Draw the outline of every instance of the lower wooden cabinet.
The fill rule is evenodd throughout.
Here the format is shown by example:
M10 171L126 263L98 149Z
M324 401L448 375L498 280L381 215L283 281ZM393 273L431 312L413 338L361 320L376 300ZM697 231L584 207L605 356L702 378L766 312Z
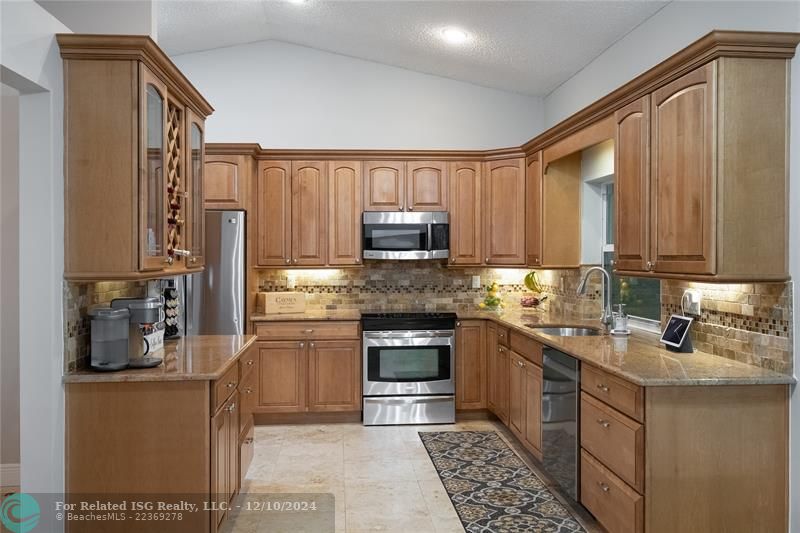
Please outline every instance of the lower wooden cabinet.
M361 407L361 344L357 322L326 323L327 328L352 338L322 339L314 327L306 327L298 322L298 329L287 328L286 323L266 324L260 323L255 328L260 338L288 337L293 331L302 337L295 340L271 340L258 342L259 398L254 413L299 413L306 412L359 411Z
M237 392L232 394L219 410L214 415L211 420L211 497L217 503L216 510L212 511L215 517L211 527L219 526L226 514L225 508L232 499L238 490L239 471L238 467L239 433L239 394Z
M487 408L486 349L486 328L483 320L465 320L456 322L456 349L455 353L456 375L456 409L483 409Z
M507 423L509 406L509 355L508 348L500 345L498 330L492 323L487 326L487 351L488 373L488 391L487 406L503 423Z
M528 450L541 459L541 413L542 369L525 357L511 350L508 361L509 367L508 373L509 377L508 387L509 393L509 412L507 425L512 432Z
M610 533L635 533L643 531L644 498L583 449L581 450L580 465L580 484L581 502L598 520Z

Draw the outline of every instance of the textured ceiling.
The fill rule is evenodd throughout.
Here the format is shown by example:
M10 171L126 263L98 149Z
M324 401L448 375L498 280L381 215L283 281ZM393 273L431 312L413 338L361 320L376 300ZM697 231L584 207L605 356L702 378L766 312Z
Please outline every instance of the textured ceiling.
M577 72L605 49L668 3L638 0L610 1L388 1L309 1L299 5L282 0L194 1L160 0L157 4L157 33L159 44L171 55L271 39L292 43L495 88L543 97ZM438 29L449 24L468 30L473 37L469 43L459 46L447 45L438 38Z

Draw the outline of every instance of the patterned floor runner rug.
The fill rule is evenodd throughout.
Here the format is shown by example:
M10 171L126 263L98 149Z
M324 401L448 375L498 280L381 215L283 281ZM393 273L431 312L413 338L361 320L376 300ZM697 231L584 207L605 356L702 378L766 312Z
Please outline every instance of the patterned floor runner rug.
M585 532L584 528L556 498L541 479L537 477L494 431L454 431L450 432L418 432L466 531L470 533L513 533L520 532L562 533Z

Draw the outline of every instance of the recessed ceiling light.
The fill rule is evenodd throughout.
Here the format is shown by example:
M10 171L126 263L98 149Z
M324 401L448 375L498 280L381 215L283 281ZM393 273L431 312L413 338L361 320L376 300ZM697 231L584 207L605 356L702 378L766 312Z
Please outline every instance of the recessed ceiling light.
M286 0L290 3L294 4L299 5L307 3L307 0Z
M440 32L442 39L451 44L456 44L454 45L462 44L466 42L470 39L470 35L464 30L460 28L451 26L443 28Z

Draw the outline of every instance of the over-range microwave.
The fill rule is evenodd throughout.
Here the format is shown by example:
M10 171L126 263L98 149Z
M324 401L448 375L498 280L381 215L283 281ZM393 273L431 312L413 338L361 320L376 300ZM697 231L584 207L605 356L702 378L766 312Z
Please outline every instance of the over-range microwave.
M434 259L447 259L449 255L449 218L447 212L363 212L363 259L411 260Z

